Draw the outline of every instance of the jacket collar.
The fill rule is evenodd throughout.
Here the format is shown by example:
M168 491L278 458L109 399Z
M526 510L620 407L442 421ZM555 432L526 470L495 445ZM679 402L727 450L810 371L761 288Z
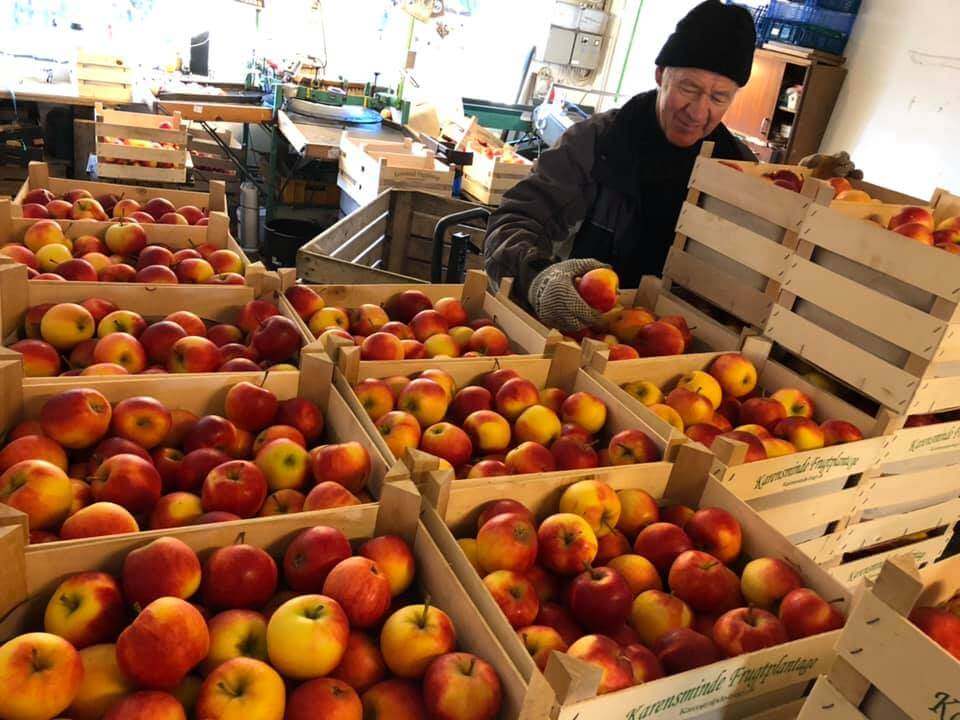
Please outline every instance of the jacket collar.
M656 89L636 96L618 110L611 126L598 140L597 153L593 173L595 179L633 197L641 192L640 185L651 182L687 182L703 141L688 148L680 148L669 143L656 118ZM736 142L726 127L721 124L706 139L717 143L716 154L721 157L739 157Z

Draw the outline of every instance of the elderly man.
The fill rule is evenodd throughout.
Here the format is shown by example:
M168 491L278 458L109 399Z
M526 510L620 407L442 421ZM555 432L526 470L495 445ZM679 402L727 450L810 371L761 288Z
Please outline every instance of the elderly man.
M706 0L682 19L656 58L656 89L636 96L619 109L599 114L568 129L557 146L543 153L533 174L505 194L503 203L490 220L485 245L485 267L494 280L514 276L516 292L547 325L571 332L596 323L599 315L582 301L572 280L590 269L609 264L619 274L623 287L636 287L643 274L661 274L693 167L703 141L715 142L714 157L755 161L753 154L720 123L740 87L745 86L751 73L756 33L750 13L742 8Z

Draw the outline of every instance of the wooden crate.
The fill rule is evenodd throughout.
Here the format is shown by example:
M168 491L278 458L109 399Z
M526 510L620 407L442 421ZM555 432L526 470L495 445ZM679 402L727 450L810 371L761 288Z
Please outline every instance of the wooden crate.
M181 125L180 113L168 116L110 110L97 103L95 110L95 120L97 171L99 177L167 183L185 183L189 162L186 127ZM144 143L161 143L160 148ZM171 125L171 129L162 126Z
M133 99L134 74L123 58L81 50L78 51L76 76L79 96L96 98L98 100L120 103L130 103Z
M443 124L441 131L444 136L456 141L456 149L473 153L472 164L463 167L462 189L470 198L487 205L500 205L504 193L533 172L533 163L512 151L496 134L479 125L476 117L466 118L451 118Z
M14 214L18 216L22 214L23 197L31 190L39 188L47 189L58 197L73 189L85 189L95 197L110 193L137 200L141 205L156 197L166 198L176 207L191 205L214 212L228 212L225 196L225 187L221 181L211 181L208 192L198 192L163 188L120 184L67 178L51 177L48 163L33 162L29 163L29 175L13 199Z
M960 663L907 619L914 607L934 605L949 599L957 589L960 576L960 558L953 558L919 571L908 554L886 561L874 586L865 591L850 616L837 644L838 660L828 674L819 678L798 716L798 720L907 720L912 719L948 720L955 718L960 702Z
M188 148L191 158L193 180L196 187L209 186L210 181L223 181L227 193L237 203L242 178L238 174L235 165L220 146L212 140L204 129L190 127L188 131ZM216 130L217 135L238 157L242 157L242 146L234 137L229 129Z
M827 205L834 195L832 187L820 181L805 182L803 193L797 193L774 185L755 174L768 166L758 166L755 172L737 171L726 161L711 159L712 144L706 143L690 177L688 195L679 215L676 237L663 270L664 286L668 291L676 284L752 326L763 327L777 297L781 281L796 244L801 222L811 205Z
M433 154L422 145L406 139L402 142L393 142L369 140L359 136L351 136L345 130L341 137L338 184L342 191L362 205L374 200L387 189L394 188L419 191L444 197L451 196L455 172L451 168L438 161Z
M960 270L960 259L936 248L930 248L872 223L823 207L812 206L803 221L799 244L784 273L781 291L764 329L764 334L863 393L904 416L960 407L960 334L957 323L960 316L960 288L952 280ZM960 213L960 197L938 190L933 210L937 221Z
M152 285L117 283L50 282L30 282L26 280L26 267L16 263L0 264L0 346L1 351L20 357L17 353L4 349L20 338L27 309L40 304L68 302L79 303L90 297L99 297L112 301L121 309L137 312L149 322L161 319L176 311L188 309L207 321L215 323L234 323L242 306L257 297L254 286ZM281 314L295 321L296 313L283 296L270 288L272 281L263 282L260 298L275 302ZM48 378L24 378L24 385L54 383L63 389L83 385L90 377L67 376ZM320 350L311 337L301 332L302 344L299 354L303 356ZM135 376L103 376L104 381L125 380ZM216 377L220 373L200 373L204 377ZM262 373L250 371L248 375L258 377Z
M420 490L434 507L424 509L422 519L460 579L523 676L529 682L544 676L555 690L558 703L549 716L555 720L591 718L634 720L645 717L672 720L680 718L745 718L762 710L802 696L809 682L829 669L839 631L799 640L597 697L599 672L566 655L553 653L545 672L541 674L454 538L468 536L484 503L507 498L525 503L540 519L554 512L563 490L578 479L570 476L452 481L447 473L432 473ZM850 603L849 593L727 489L706 477L712 458L697 446L681 446L671 474L655 478L626 471L614 478L603 478L615 489L642 488L664 503L680 503L695 507L720 507L731 513L743 527L743 554L748 557L781 557L799 570L809 586L846 613Z
M440 219L453 213L478 207L473 204L414 191L391 189L356 210L300 248L297 254L297 276L305 282L319 283L404 283L430 280L434 229ZM466 232L474 243L482 249L485 223L477 221L451 228L451 232ZM466 268L482 269L482 259L478 255L468 255ZM444 237L443 268L445 273L449 254L449 238Z
M524 681L483 619L418 517L420 499L412 485L400 484L386 488L382 503L178 529L164 533L179 538L205 559L214 549L233 543L241 534L247 543L263 548L276 558L280 558L291 541L302 530L320 525L331 526L340 530L353 542L384 534L400 534L410 544L416 563L416 592L449 615L457 632L458 648L480 656L492 665L501 681L503 700L500 716L502 720L543 718L550 704L549 689L544 685L534 689ZM50 594L67 576L84 571L101 571L119 575L125 555L153 540L147 534L116 536L85 545L67 548L43 547L24 553L22 527L0 527L0 634L0 641L42 627L42 616Z
M509 307L487 291L488 283L487 275L478 270L469 270L463 284L428 284L316 285L305 284L321 296L326 305L353 308L368 303L382 306L394 294L413 289L423 292L433 302L445 297L454 297L459 299L467 313L468 319L490 318L507 336L511 343L511 352L523 354L549 354L555 344L561 340L560 334L555 331L544 336L535 332ZM280 274L281 288L285 290L295 282L295 269L281 269ZM337 358L337 346L324 348L332 357ZM317 339L299 316L304 332Z
M644 276L638 289L621 290L618 299L618 304L625 308L641 307L650 310L658 317L669 315L679 315L684 318L693 337L689 352L734 351L740 349L743 334L721 324L693 306L663 288L662 279L652 276ZM536 319L522 304L511 298L513 278L503 278L495 295L499 301L521 319L532 329L543 337L559 332L548 327ZM581 343L584 367L593 364L597 368L609 361L607 343L586 338ZM574 342L571 338L564 337L566 341Z
M361 443L368 450L371 460L371 471L367 489L373 497L380 497L389 469L388 462L362 429L357 418L341 395L332 387L333 365L324 355L304 355L300 372L190 374L161 376L151 375L119 379L92 377L82 378L82 383L73 383L72 387L92 388L100 392L113 404L130 397L149 396L158 400L169 409L186 409L200 416L211 414L223 415L226 392L240 381L250 381L269 389L281 400L297 397L309 399L318 405L324 416L324 442L339 443L353 441ZM53 382L22 383L18 361L0 360L0 377L4 381L5 395L0 407L0 437L23 420L37 419L45 401L66 389L61 383ZM0 526L11 523L11 519L26 522L26 515L0 503ZM89 543L100 538L58 541L56 547L68 548ZM158 537L171 533L170 529L160 530L146 530L137 534ZM38 549L36 544L28 552Z
M368 378L385 378L396 375L411 375L429 368L441 368L453 377L458 388L470 384L484 374L499 369L512 368L539 388L559 387L569 393L584 391L598 396L607 405L607 422L602 432L612 435L625 429L640 429L647 433L661 451L664 462L648 463L640 465L600 467L576 471L558 471L543 474L543 477L616 477L627 468L642 467L652 477L663 477L670 472L670 462L682 440L660 438L651 431L649 424L637 417L594 378L579 369L580 351L569 343L560 343L555 348L552 358L513 356L498 358L464 358L452 360L414 360L390 362L354 362L348 349L341 352L335 379L336 386L354 410L366 431L375 441L385 457L406 461L411 475L416 478L439 467L438 459L426 453L411 453L411 457L395 458L352 389L359 381Z
M173 250L195 247L204 244L231 250L242 259L248 282L253 282L253 276L266 272L263 263L251 263L243 249L230 234L229 219L224 212L211 212L207 226L193 226L154 224L142 224L149 243L163 245ZM24 232L38 220L14 216L11 201L6 198L0 198L0 245L12 242L21 242ZM80 220L57 220L67 238L73 239L85 235L94 235L102 239L106 231L113 223L108 221Z

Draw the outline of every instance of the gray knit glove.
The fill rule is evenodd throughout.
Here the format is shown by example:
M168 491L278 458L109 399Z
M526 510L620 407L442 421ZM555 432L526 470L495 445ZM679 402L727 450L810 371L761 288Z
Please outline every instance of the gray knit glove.
M529 303L540 321L549 327L568 333L576 332L590 326L596 326L601 321L601 314L589 306L577 292L573 281L592 269L611 267L594 259L572 259L553 264L542 271L532 281L528 295Z
M832 177L845 177L857 180L863 180L863 171L856 167L848 152L843 151L834 155L820 154L809 155L800 160L800 165L815 170L814 176L823 179L828 179Z

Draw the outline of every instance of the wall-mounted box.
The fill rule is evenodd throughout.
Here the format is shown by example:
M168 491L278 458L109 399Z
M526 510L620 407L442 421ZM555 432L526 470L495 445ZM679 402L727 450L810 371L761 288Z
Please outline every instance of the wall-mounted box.
M576 36L570 61L570 65L588 70L595 70L600 66L603 37L599 35L581 32L576 34Z
M551 26L546 46L543 57L543 62L557 64L570 65L577 37L577 32L573 30Z
M579 21L577 26L579 31L599 35L604 35L609 17L607 13L601 10L588 8L583 8L580 14Z

